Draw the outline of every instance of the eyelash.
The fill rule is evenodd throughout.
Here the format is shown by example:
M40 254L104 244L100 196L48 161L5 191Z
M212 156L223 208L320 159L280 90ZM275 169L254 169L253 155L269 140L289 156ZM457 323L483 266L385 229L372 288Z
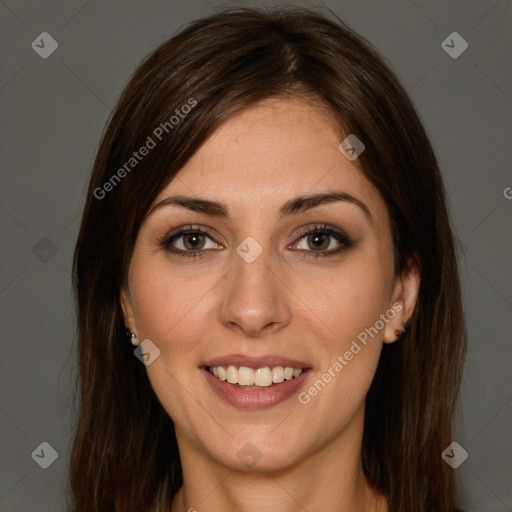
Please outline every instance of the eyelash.
M325 224L317 224L302 232L299 236L298 241L309 235L316 234L326 234L336 239L342 246L337 249L326 251L311 251L299 250L304 253L305 257L317 259L317 258L331 256L341 253L341 252L354 246L354 242L350 238L344 231L329 226ZM202 257L207 250L186 251L179 249L171 249L170 246L175 240L187 234L201 234L206 236L213 240L214 236L208 229L200 228L189 225L180 228L166 235L159 240L161 246L168 252L184 258L189 258Z

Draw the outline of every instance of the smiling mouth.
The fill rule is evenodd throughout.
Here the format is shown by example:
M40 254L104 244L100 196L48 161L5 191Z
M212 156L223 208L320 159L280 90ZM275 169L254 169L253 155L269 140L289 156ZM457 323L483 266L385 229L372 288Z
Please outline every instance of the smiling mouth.
M274 367L262 367L255 369L243 366L238 367L233 365L227 366L206 366L205 369L219 380L224 381L236 387L244 389L263 389L271 387L286 381L295 379L308 370L307 368L298 368L278 366Z

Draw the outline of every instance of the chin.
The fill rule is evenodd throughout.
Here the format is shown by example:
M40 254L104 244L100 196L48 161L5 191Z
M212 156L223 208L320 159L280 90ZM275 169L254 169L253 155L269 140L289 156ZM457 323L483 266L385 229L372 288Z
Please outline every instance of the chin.
M288 436L283 439L275 439L271 440L268 436L269 431L267 428L261 436L241 436L234 440L227 446L224 444L219 450L219 446L211 447L210 456L218 463L231 469L239 471L259 472L282 471L296 464L305 455L305 450L300 450L293 437Z

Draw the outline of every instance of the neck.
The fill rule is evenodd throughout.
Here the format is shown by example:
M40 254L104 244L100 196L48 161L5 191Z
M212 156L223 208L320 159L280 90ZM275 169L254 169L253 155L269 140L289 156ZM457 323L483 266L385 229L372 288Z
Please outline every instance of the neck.
M204 451L181 439L180 453L182 453L183 485L172 502L172 512L212 512L222 511L254 512L264 510L271 512L295 512L299 510L321 510L325 512L388 512L386 499L369 487L362 471L360 452L362 438L354 439L354 432L345 432L346 435L338 437L286 469L256 472L235 470L216 463L205 457ZM348 428L361 431L360 425L353 425ZM188 444L184 450L183 443Z

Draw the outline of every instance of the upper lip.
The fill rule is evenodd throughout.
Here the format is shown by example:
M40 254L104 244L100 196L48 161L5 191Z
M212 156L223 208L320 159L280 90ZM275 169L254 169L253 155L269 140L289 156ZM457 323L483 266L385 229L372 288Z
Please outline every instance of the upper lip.
M248 356L241 354L232 354L214 358L206 361L201 365L204 367L209 367L228 366L232 365L238 367L247 367L255 369L266 367L272 368L277 366L290 367L298 369L308 369L312 367L309 364L298 360L276 355L256 356Z

